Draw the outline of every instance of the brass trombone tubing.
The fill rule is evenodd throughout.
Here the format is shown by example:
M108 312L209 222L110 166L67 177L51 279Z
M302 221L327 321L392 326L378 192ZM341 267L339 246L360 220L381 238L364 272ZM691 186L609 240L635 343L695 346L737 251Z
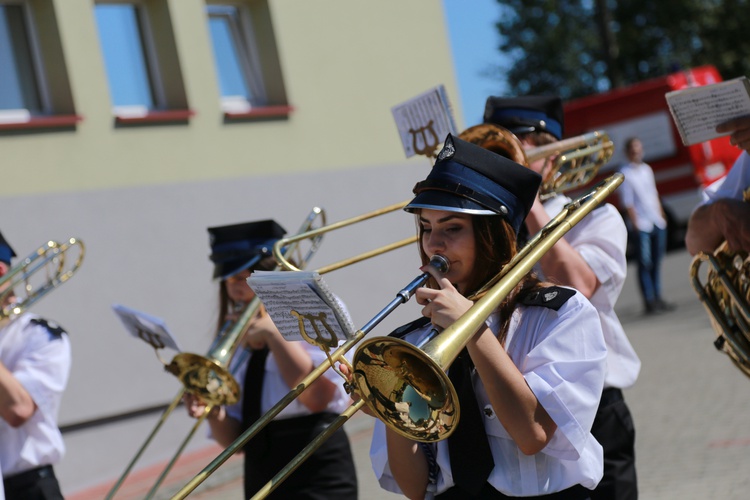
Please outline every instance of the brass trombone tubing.
M295 399L311 384L315 381L337 362L343 362L349 364L344 355L394 310L400 305L408 301L417 288L425 284L430 277L429 273L423 273L398 292L393 300L366 324L328 356L328 360L318 365L293 389L239 436L233 443L222 451L219 455L172 497L172 499L183 499L194 490L217 469L246 444L264 427Z
M215 406L216 405L207 405L202 415L198 418L188 434L173 456L152 487L145 496L145 499L151 499L156 493L161 485L168 475L189 442L200 426L208 416Z
M128 476L135 464L140 458L143 453L160 429L161 427L173 411L180 403L185 392L186 392L184 388L179 390L169 406L165 409L156 425L151 432L144 443L139 449L136 454L131 460L124 471L110 490L105 498L108 500L112 498L122 485Z
M258 297L254 297L245 307L239 318L230 326L220 332L206 357L185 353L178 354L173 360L172 365L181 354L201 359L212 364L215 369L221 371L227 371L227 375L232 376L222 365L227 365L237 349L249 325L249 321L256 315L262 303ZM143 453L163 424L180 402L187 389L185 385L179 390L172 402L162 415L152 431L106 496L105 500L111 500L122 485ZM215 400L207 407L204 413L196 422L160 475L156 483L148 493L146 498L152 497L173 467L189 441L210 412L211 407L221 402ZM286 249L285 253L291 254L299 248L298 242L308 238L313 242L305 257L300 256L299 261L302 266L316 253L323 235L317 235L306 238L299 238L294 241L295 245ZM297 232L302 233L310 229L316 218L320 217L325 225L325 213L322 208L314 206ZM169 372L171 364L166 367Z
M586 195L571 203L542 229L491 282L480 290L481 297L467 313L440 334L459 335L466 338L446 343L447 347L454 349L465 346L473 334L508 293L542 256L550 248L571 228L615 190L622 183L624 176L617 172ZM332 365L323 362L292 391L258 421L249 428L173 497L172 500L183 499L238 450L312 382ZM367 402L364 397L352 405L331 423L324 433L317 436L285 467L255 494L252 499L263 498L269 494L323 443L332 433L340 427ZM337 349L331 356L331 363L342 360L346 351L362 339L385 315L387 310L397 301L406 302L400 295L403 291L383 311ZM459 353L459 349L452 355L446 356L447 349L439 348L432 353L443 361L450 359L451 363ZM544 240L543 249L531 248L540 244ZM425 276L423 275L413 281L407 288ZM437 368L444 373L447 366ZM430 347L432 341L424 347Z
M616 173L602 183L592 192L569 204L534 237L524 247L493 279L480 290L481 298L463 315L454 323L441 332L436 338L420 349L400 339L386 338L396 344L400 344L416 353L421 360L427 362L435 373L444 378L445 385L452 386L444 373L478 329L524 276L529 272L540 258L566 233L619 186L624 178L622 174ZM377 415L377 408L371 405L367 398L362 398L351 406L330 425L336 429L329 428L323 433L319 435L286 466L253 496L253 500L266 497L325 441L330 434L345 423L365 403ZM383 340L375 338L365 341L358 349L358 353L369 343ZM394 431L409 438L419 440L395 427L391 426ZM449 433L445 433L440 439L448 437ZM383 419L386 424L391 423Z
M171 404L167 407L145 441L138 450L118 479L106 495L105 500L111 500L127 478L135 465L169 416L180 403L187 390L184 385L177 393ZM247 327L248 320L256 314L261 304L260 298L254 297L247 305L242 314L225 335L230 339L233 335L234 339L229 346L213 346L222 350L216 355L223 359L227 359L236 349ZM195 425L193 430L182 443L175 454L166 467L158 481L162 481L173 466L197 427ZM214 348L208 351L213 352ZM202 418L198 421L203 422Z
M81 240L72 237L63 243L50 240L12 267L0 280L0 287L8 287L0 293L0 304L4 303L5 299L14 292L14 288L21 282L25 282L26 297L22 300L10 303L0 311L0 321L19 314L39 300L50 291L68 281L75 273L82 263L85 255L85 246ZM55 259L58 259L54 276L48 277L44 285L35 289L28 283L28 279L36 272ZM71 268L64 272L66 252L74 246L79 246L79 255Z
M304 239L318 237L328 232L348 226L401 209L408 204L408 200L390 205L347 219L306 232L278 240L275 244L273 250L274 255L280 266L287 270L296 271L301 270L290 262L284 255L283 249L290 244ZM399 241L337 262L317 269L318 274L324 274L370 258L410 244L416 242L416 237L410 237Z

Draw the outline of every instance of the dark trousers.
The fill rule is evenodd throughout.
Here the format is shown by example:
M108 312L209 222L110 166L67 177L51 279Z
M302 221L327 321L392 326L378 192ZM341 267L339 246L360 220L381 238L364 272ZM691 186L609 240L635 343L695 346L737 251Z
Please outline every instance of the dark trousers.
M303 500L355 500L358 496L356 472L348 438L343 429L339 429L327 440L282 483L266 498L284 500L288 499ZM337 415L325 413L272 421L245 446L245 494L247 499L253 495L279 472L306 446L332 422Z
M619 389L609 388L604 390L591 432L604 449L604 475L601 481L591 496L592 500L635 500L638 496L634 451L635 431L632 417Z
M11 476L3 478L3 482L6 500L61 500L64 498L62 494L56 477L53 469L50 465L40 467Z
M666 239L667 233L666 229L660 229L655 226L651 232L638 231L638 238L639 243L637 256L638 258L638 277L639 287L644 301L647 305L662 298L661 289L661 263L666 251Z
M436 500L463 500L467 499L482 500L500 500L514 498L522 498L525 500L590 500L591 491L579 485L577 485L562 491L545 495L526 497L510 497L494 489L489 483L485 483L481 491L475 496L470 496L467 492L456 486L455 486L436 496Z

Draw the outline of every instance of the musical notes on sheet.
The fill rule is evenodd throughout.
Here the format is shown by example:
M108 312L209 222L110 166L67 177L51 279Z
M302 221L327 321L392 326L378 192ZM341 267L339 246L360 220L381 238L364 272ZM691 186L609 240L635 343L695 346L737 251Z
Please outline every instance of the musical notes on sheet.
M142 312L119 304L115 304L111 307L123 324L128 332L134 337L144 341L157 350L167 347L179 352L180 349L175 338L169 331L166 324L163 319Z
M336 344L340 341L352 337L356 329L343 302L332 293L320 275L313 271L255 271L248 280L248 284L261 300L264 306L274 323L286 340L304 340L317 345L316 338L322 343Z
M719 124L740 116L750 115L750 83L746 77L742 77L723 82L698 87L694 87L666 93L667 102L683 142L687 146L714 139L723 135L716 132L715 128Z

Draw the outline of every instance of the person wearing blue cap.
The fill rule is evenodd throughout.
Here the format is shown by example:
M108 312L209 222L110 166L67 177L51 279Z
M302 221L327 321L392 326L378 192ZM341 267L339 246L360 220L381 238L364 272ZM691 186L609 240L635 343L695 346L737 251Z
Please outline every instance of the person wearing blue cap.
M275 326L268 313L262 308L252 321L242 339L250 358L236 355L229 367L242 387L241 399L235 405L215 406L207 418L212 436L220 445L227 447L292 389L317 366L328 359L322 350L304 341L286 341ZM244 446L245 461L244 480L245 498L254 495L327 425L349 406L351 402L338 374L329 369ZM272 270L277 266L272 253L273 244L285 235L285 230L271 219L209 228L214 277L219 280L219 332L226 322L234 320L255 296L246 281L254 270ZM340 429L267 498L334 499L349 500L357 497L357 478L349 441L344 429ZM203 414L206 405L193 396L187 396L186 406L190 415L197 418Z
M4 320L0 327L0 467L6 500L63 499L62 493L53 468L62 458L65 452L64 442L57 423L58 413L71 368L71 348L67 333L59 326L32 313L23 312ZM0 276L6 275L11 268L11 262L16 253L0 233ZM3 310L16 299L11 292L2 305Z
M542 257L538 265L538 274L563 285L574 287L591 301L599 315L607 347L607 371L604 388L591 433L604 447L604 477L592 494L592 498L604 500L637 499L637 479L635 465L635 431L632 417L621 391L635 385L642 364L615 312L615 305L623 287L627 271L626 249L627 243L627 228L617 209L612 204L602 204L574 227ZM507 128L515 134L527 149L562 140L564 130L563 104L558 96L523 96L519 97L491 97L486 100L485 122ZM541 201L538 195L525 221L529 233L536 233L571 200L563 194L558 194ZM545 160L538 160L528 166L544 176Z
M597 312L585 297L571 288L555 286L528 273L484 323L450 367L448 374L459 396L460 422L448 439L428 444L407 439L377 420L370 449L373 468L382 488L413 498L435 497L439 499L500 498L586 499L602 475L602 448L589 432L604 382L606 349ZM534 201L542 177L532 170L481 147L449 135L428 177L414 186L414 197L404 209L417 217L421 270L432 274L431 284L415 291L424 317L390 334L417 345L434 329L447 328L473 306L473 295L517 254L516 235ZM449 268L444 275L427 262L436 254L449 260Z

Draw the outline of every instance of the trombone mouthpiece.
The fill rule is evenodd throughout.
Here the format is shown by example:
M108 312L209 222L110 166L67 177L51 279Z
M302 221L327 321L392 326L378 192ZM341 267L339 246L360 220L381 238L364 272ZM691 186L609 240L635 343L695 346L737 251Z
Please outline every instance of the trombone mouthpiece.
M429 264L434 267L439 271L444 274L449 270L450 264L447 258L441 255L436 254L431 257Z

